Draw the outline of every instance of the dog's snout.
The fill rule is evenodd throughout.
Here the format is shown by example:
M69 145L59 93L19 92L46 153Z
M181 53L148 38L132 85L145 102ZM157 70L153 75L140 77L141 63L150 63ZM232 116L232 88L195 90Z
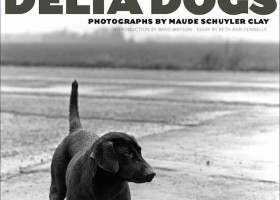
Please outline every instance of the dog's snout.
M153 178L157 175L155 174L157 173L153 172L147 175L147 176L151 178Z
M153 172L149 172L146 176L147 181L149 182L153 180L153 179L156 175L156 173L152 171Z

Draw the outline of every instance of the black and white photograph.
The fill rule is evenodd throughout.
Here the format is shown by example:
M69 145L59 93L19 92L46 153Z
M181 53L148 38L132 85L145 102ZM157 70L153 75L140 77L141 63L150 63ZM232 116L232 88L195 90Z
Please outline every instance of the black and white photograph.
M1 200L279 200L279 0L83 0L1 0L1 196Z

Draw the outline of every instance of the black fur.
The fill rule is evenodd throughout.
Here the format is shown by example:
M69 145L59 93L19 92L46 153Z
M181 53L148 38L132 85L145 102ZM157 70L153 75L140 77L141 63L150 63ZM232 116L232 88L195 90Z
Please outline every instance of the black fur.
M78 104L78 84L76 80L72 83L72 89L70 98L69 113L69 117L70 133L71 133L77 130L82 128L79 117Z
M155 174L152 168L141 156L141 148L133 136L124 133L114 132L108 133L99 138L97 135L89 131L83 130L80 121L78 107L78 84L75 80L72 84L72 90L70 99L69 114L70 131L69 135L65 137L61 144L57 148L53 156L51 167L51 184L49 196L51 200L63 200L66 195L67 200L130 200L130 190L127 182L129 181L138 183L149 182L154 178Z

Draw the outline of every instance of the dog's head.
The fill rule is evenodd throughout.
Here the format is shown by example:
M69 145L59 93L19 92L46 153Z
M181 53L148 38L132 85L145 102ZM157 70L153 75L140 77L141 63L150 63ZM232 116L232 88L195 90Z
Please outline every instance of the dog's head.
M97 140L93 147L93 151L90 158L94 158L99 167L108 172L118 174L122 178L127 181L138 183L151 182L155 175L156 175L152 168L143 158L141 154L141 148L133 136L128 135L124 133L114 132L106 134Z

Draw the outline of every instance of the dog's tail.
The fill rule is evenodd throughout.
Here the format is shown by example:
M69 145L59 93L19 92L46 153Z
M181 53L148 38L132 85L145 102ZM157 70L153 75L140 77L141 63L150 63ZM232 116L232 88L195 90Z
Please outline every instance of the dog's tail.
M75 131L82 128L79 115L78 104L78 84L76 80L74 80L72 84L72 89L70 97L69 114L70 133L70 134Z

